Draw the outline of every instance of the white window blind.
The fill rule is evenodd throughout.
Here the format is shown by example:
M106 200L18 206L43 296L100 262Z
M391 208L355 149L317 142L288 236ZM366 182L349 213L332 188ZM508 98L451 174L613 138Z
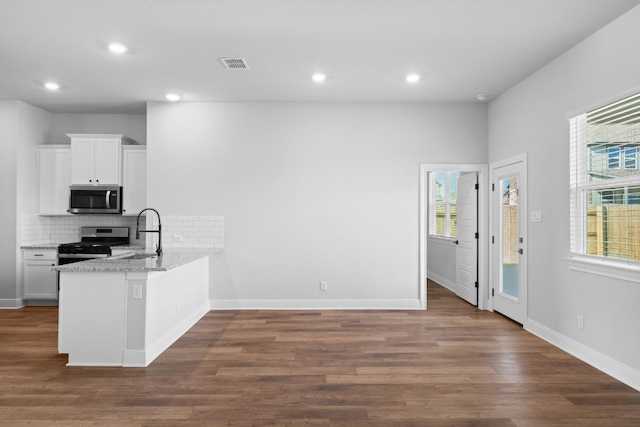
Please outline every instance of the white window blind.
M621 260L640 264L640 93L570 119L570 180L571 250L572 254L593 256L603 259Z

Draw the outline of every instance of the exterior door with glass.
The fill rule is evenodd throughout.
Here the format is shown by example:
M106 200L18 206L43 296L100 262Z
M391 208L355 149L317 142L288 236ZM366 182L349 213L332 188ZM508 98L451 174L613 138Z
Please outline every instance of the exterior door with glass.
M491 208L492 234L492 283L493 309L521 324L525 323L527 316L527 256L526 245L527 241L526 228L526 156L523 155L492 164L491 168L492 196Z

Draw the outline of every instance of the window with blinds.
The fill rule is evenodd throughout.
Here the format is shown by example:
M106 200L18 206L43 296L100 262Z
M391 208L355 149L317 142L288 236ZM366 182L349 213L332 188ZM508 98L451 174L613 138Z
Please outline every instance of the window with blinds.
M456 207L458 171L438 171L429 173L429 183L430 187L429 196L429 234L433 236L448 237L455 237L457 234L457 209Z
M640 93L570 119L570 175L571 253L576 254L640 263Z

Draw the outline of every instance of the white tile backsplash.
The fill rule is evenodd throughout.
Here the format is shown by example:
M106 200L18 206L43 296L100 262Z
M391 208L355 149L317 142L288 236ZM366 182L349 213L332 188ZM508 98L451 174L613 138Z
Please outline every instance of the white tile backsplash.
M162 217L163 248L201 248L224 249L224 216L188 215L168 215ZM152 217L153 229L157 229L157 216Z
M24 215L21 217L20 232L22 245L39 244L45 244L50 243L50 229L51 219L50 217L46 217L34 215L30 216Z
M58 244L62 243L75 242L80 240L80 227L85 226L126 226L130 228L130 238L132 243L137 243L144 244L144 237L140 240L135 240L136 217L122 216L84 215L54 216L22 215L20 228L21 230L21 246L39 244ZM145 218L141 218L141 228L143 228L145 223Z
M22 215L21 220L21 245L47 244L52 243L56 244L80 241L80 226L128 226L130 229L131 243L145 244L145 237L143 233L140 240L135 240L136 217L122 216L83 215L61 216ZM191 215L185 216L168 215L162 217L163 248L201 248L224 249L224 216ZM157 229L157 217L149 215L152 221L151 229ZM143 215L140 220L140 229L146 229L146 219ZM151 233L154 241L157 242L157 236Z

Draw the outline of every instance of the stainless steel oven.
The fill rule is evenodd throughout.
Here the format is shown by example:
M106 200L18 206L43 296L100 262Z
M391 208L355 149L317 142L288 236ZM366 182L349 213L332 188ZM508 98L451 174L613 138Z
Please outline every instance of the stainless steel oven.
M59 253L58 258L58 265L63 265L78 262L98 259L107 257L111 255L109 248L109 253L101 254L73 254Z

